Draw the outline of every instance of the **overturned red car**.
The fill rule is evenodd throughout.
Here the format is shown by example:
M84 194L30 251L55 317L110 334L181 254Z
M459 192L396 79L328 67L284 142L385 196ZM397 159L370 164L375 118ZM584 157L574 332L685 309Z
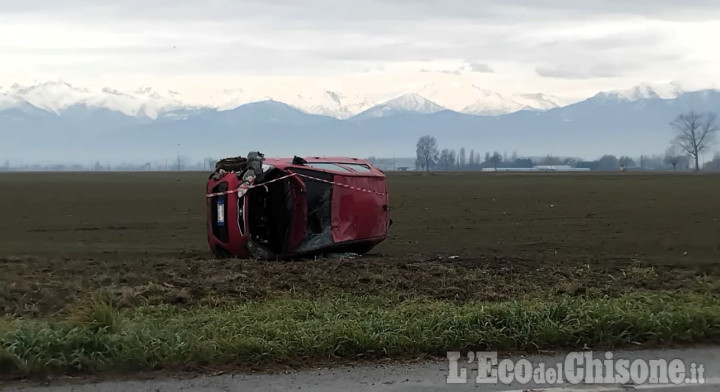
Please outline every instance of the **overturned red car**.
M310 256L331 253L366 253L386 238L390 220L386 176L366 160L343 157L301 157L267 159L259 152L251 152L247 158L230 158L219 161L207 182L207 227L210 250L218 257L272 259Z

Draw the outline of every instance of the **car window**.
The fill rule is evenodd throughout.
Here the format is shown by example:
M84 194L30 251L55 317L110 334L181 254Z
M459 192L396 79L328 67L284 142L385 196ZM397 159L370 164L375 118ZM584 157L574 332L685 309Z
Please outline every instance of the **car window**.
M351 169L357 172L371 172L371 170L368 166L363 164L347 163L342 163L342 165Z
M341 172L350 172L350 170L341 166L332 163L318 162L310 162L305 165L306 166L307 166L320 169L336 171Z

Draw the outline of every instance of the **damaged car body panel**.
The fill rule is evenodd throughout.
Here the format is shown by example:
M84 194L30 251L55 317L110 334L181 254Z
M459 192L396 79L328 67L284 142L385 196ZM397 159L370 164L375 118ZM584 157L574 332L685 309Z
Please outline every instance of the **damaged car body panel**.
M207 204L208 238L210 248L217 257L227 257L268 259L297 257L334 252L366 253L386 238L390 220L386 176L366 160L345 157L265 158L259 153L250 153L247 158L231 158L219 161L207 184Z

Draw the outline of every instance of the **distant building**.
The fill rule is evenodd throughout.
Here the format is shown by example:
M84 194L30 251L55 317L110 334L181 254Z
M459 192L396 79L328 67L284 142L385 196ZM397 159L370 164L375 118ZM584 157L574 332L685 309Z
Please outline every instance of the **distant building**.
M579 168L573 167L569 165L538 165L533 168L536 171L590 171L590 168Z
M525 168L502 168L500 167L496 169L494 168L483 168L482 171L485 172L548 172L586 172L591 170L588 168L576 168L569 165L537 165L537 166Z

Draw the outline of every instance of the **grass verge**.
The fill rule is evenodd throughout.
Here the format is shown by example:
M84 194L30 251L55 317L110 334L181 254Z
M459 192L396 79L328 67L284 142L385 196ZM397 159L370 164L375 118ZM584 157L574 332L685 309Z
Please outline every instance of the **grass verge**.
M533 300L492 303L478 302L457 303L434 300L416 300L402 301L381 297L335 296L316 299L281 299L250 302L233 306L183 308L167 305L118 310L101 301L94 301L79 307L78 313L69 315L67 319L44 321L29 319L7 318L0 320L0 374L36 375L58 373L87 373L108 370L141 370L193 365L255 364L265 361L290 361L294 359L338 357L351 358L419 354L444 355L447 350L466 349L523 350L595 347L619 347L632 344L652 345L720 340L720 296L685 292L628 293L617 298L603 299L561 296L547 300Z

